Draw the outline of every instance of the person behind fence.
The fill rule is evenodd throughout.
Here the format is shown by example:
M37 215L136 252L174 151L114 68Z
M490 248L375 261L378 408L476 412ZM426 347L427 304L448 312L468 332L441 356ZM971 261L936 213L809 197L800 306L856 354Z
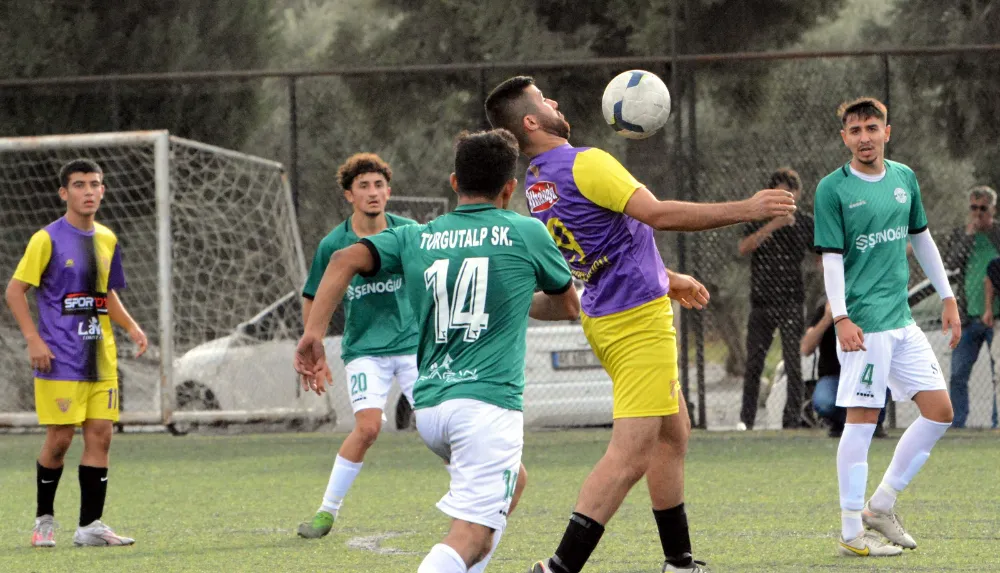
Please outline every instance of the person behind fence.
M994 333L991 320L984 320L987 314L994 316L1000 311L1000 301L994 300L987 306L984 288L987 264L1000 255L1000 225L995 218L997 195L992 188L984 185L971 188L968 192L969 211L966 226L955 229L951 234L945 262L946 268L959 271L955 282L957 286L956 294L963 328L961 340L952 355L951 368L950 395L954 409L953 427L965 428L969 412L968 386L971 372L978 358L983 344L990 353ZM991 379L993 375L993 366L991 361Z
M846 418L846 409L835 405L841 369L837 353L837 338L833 323L832 311L829 302L825 302L817 307L810 321L810 325L801 341L801 354L807 357L818 351L816 374L818 376L812 398L813 407L816 414L827 421L830 425L829 436L838 438L842 435ZM884 407L879 416L874 437L885 438L889 436L882 426L885 416Z
M35 403L39 423L46 426L46 437L37 461L37 510L31 545L37 547L55 547L54 497L64 468L64 459L78 427L82 427L83 447L78 473L81 498L79 520L73 539L76 546L126 546L136 542L131 538L118 535L101 521L105 506L109 475L109 453L114 423L119 420L120 402L113 323L125 329L141 355L147 348L147 336L125 308L116 292L126 287L120 243L114 232L94 220L105 194L104 174L99 165L88 159L78 159L65 164L60 171L59 196L66 205L66 214L34 234L7 287L6 300L27 343L30 362L35 371ZM38 328L32 319L26 295L34 287L38 310Z
M954 349L962 335L958 309L937 247L930 233L916 175L908 166L885 159L885 147L891 134L886 106L875 98L861 98L840 105L841 138L853 157L821 180L815 195L816 247L823 257L825 287L839 343L838 354L842 369L836 404L847 408L847 418L836 456L841 518L840 555L854 557L901 555L903 548L916 549L917 543L904 529L895 510L897 497L905 490L927 461L933 448L950 426L954 414L937 357L923 331L915 324L908 302L909 263L906 253L908 236L916 259L942 300L942 330L951 331L950 346ZM884 406L887 386L897 401L912 400L921 412L901 436L885 474L867 503L868 454L880 409Z
M794 428L803 426L800 409L805 398L798 347L803 333L803 313L804 289L801 265L813 242L813 217L800 211L765 222L753 222L744 225L743 236L738 245L740 256L751 256L751 277L750 310L746 340L747 356L740 419L747 429L752 429L755 423L760 389L760 380L766 357L776 329L780 331L783 358L787 375L787 395L782 420L782 428ZM797 172L789 168L781 168L772 173L766 187L787 190L793 194L795 201L799 200L801 193L801 180Z
M985 301L994 301L997 293L1000 292L1000 258L994 258L987 266L987 275L984 281ZM994 429L998 427L998 408L997 381L995 378L991 381L993 390L992 399L992 409L991 422ZM992 305L987 305L982 320L992 331L994 324L995 315L992 309ZM990 353L991 367L993 366L993 357Z

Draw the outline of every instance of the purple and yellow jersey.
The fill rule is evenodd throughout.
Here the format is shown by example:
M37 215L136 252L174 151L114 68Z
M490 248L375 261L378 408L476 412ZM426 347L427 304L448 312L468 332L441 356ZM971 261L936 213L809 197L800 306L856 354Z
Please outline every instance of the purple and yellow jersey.
M625 205L641 184L612 156L598 148L577 148L566 144L534 157L530 163L526 178L526 197L531 215L544 223L569 264L573 276L583 281L586 286L581 302L583 311L587 316L596 317L621 312L665 296L668 292L668 279L651 227L623 213Z
M101 381L117 379L117 354L107 304L107 292L125 288L126 284L117 237L105 226L96 223L93 231L83 232L61 218L33 235L15 272L14 278L35 287L39 319L39 334L54 355L49 373L35 372L36 378L48 380L79 381Z

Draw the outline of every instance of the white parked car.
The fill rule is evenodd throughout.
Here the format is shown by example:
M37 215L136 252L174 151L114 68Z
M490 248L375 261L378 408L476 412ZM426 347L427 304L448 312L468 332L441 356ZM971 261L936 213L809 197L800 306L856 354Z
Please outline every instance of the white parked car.
M235 328L233 334L193 347L174 362L173 373L177 410L234 410L239 411L289 409L306 412L313 418L328 416L339 430L349 430L354 422L340 357L341 336L329 336L324 340L334 379L333 387L322 397L301 390L291 364L296 342L302 328L299 292L291 292ZM533 321L527 332L526 378L524 418L528 426L573 426L610 424L612 420L612 394L611 381L593 354L578 323L537 323ZM387 401L387 429L405 429L412 425L412 410L395 386Z

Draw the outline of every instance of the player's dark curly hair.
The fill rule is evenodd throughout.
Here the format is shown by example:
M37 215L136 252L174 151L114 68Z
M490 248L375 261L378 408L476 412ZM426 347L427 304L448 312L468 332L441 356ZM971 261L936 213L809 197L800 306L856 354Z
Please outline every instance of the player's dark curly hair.
M771 174L767 183L767 188L774 189L779 185L784 184L792 191L797 191L802 189L802 183L799 174L794 170L788 167L784 167L778 169Z
M389 165L377 155L373 153L357 153L348 158L338 169L337 176L343 190L350 190L354 179L360 175L370 173L381 173L385 178L387 183L391 182L392 171Z
M489 199L495 199L508 181L515 178L515 172L519 151L516 139L510 131L503 129L495 129L488 131L473 132L463 131L458 137L455 144L455 174L458 181L458 192L463 195L480 196Z
M525 135L522 121L525 115L536 112L534 105L524 92L527 87L534 84L534 79L529 76L516 76L506 80L494 88L488 96L485 102L485 108L488 119L492 127L505 129L514 134L518 141L523 141Z
M837 113L843 125L846 125L848 117L854 116L862 120L871 118L875 118L886 122L888 113L886 107L882 102L875 98L871 97L862 97L851 101L842 103L838 108Z
M89 159L80 158L72 160L62 166L59 173L59 178L61 187L68 187L70 176L74 173L97 173L103 179L103 172L100 166L95 162Z

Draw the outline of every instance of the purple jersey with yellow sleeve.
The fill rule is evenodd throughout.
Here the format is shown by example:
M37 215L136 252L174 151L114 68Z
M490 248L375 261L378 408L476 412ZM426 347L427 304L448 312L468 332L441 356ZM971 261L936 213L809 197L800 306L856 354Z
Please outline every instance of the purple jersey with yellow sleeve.
M36 379L92 382L116 379L117 355L107 304L107 292L126 287L117 237L110 229L97 223L93 231L81 231L61 218L33 235L15 272L14 278L35 287L39 319L39 334L54 356L49 373L35 372Z
M531 215L544 223L569 264L572 274L586 284L581 303L586 316L597 317L621 312L665 296L668 292L668 279L651 227L623 213L625 205L641 184L612 156L598 148L578 148L566 144L536 156L531 160L526 177L526 197Z

